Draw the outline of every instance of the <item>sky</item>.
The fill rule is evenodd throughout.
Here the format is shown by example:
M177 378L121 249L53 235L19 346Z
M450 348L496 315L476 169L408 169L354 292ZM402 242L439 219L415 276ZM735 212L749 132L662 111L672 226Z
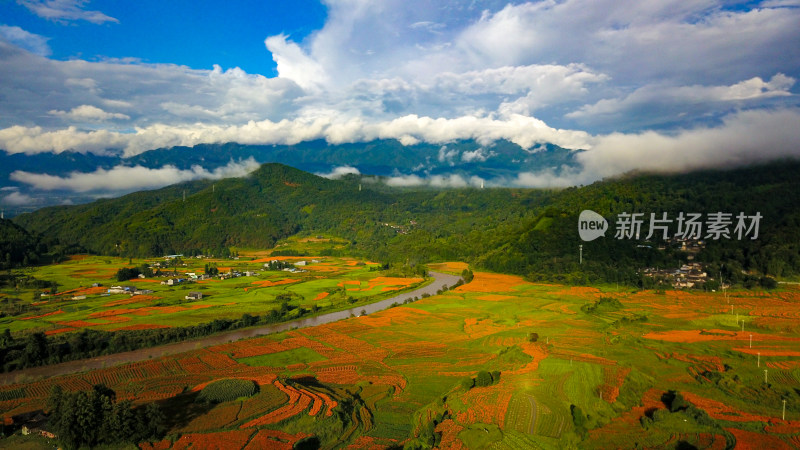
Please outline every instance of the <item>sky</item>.
M421 142L440 144L471 138L489 147L494 140L507 139L529 150L546 143L587 151L578 154L581 169L562 173L521 173L513 184L530 187L581 184L634 170L674 172L800 156L800 0L728 1L696 0L543 0L539 1L449 0L368 0L220 1L0 0L0 148L8 153L83 152L132 156L154 148L223 142L292 144L318 138L334 144L396 138L405 145ZM17 179L40 189L44 174L18 173ZM104 184L117 173L99 172L85 174ZM252 164L240 164L224 174L252 168ZM189 178L211 173L199 167Z

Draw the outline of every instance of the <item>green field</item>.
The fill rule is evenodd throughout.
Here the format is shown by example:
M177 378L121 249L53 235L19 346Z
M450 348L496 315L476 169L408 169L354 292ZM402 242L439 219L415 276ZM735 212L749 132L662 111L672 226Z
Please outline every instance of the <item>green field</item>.
M800 328L774 319L800 314L800 290L789 288L772 292L742 291L735 296L740 315L747 317L745 333L725 316L730 303L722 293L670 291L664 292L529 283L516 276L477 272L472 282L445 293L363 317L215 346L180 354L95 371L0 387L0 406L7 417L44 406L48 390L55 383L73 391L102 381L120 396L142 404L155 401L174 418L187 407L192 417L171 420L161 447L183 440L216 439L234 435L246 440L273 434L286 443L294 443L311 434L319 438L324 448L417 445L426 448L616 448L693 446L699 448L726 448L738 443L768 442L771 447L796 445L800 435ZM259 290L297 289L306 298L345 281L367 295L376 291L370 283L379 273L344 259L331 258L327 277ZM251 380L259 385L258 392L204 406L189 401L214 380ZM686 405L670 412L669 391L677 391ZM482 370L493 374L489 386L476 384ZM245 298L252 294L234 286L229 289ZM783 399L787 400L786 420L780 419ZM763 381L765 367L769 372L769 382Z
M0 307L4 313L0 321L0 329L8 328L12 333L38 331L62 333L83 329L109 330L185 326L208 322L222 318L237 319L244 314L261 315L278 308L284 300L293 309L334 311L354 307L383 299L422 285L422 279L392 277L391 271L375 271L377 264L345 258L331 257L273 257L291 262L306 261L306 265L296 267L305 271L296 273L264 270L264 263L273 258L264 252L241 250L242 256L234 260L184 258L181 264L160 269L169 275L117 282L115 275L120 268L170 262L163 259L147 260L89 256L79 256L58 264L26 269L16 274L58 284L55 293L29 287L7 286L0 288ZM168 279L179 277L188 279L188 274L202 275L206 264L216 265L222 273L233 271L243 273L251 271L257 275L225 279L214 278L170 286L161 284ZM317 249L328 241L316 238L310 243L294 238L286 243L305 252ZM146 295L108 294L106 289L119 285L154 291ZM190 292L202 292L202 299L186 300ZM387 277L377 282L370 282L380 277ZM95 283L103 287L90 288Z

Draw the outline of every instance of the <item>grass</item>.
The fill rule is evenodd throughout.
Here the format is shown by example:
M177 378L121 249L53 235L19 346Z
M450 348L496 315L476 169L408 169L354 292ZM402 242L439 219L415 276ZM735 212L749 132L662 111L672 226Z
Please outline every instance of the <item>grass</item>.
M477 424L471 424L466 428L460 432L458 436L469 449L474 449L487 448L490 444L504 440L503 439L503 434L497 425L476 423Z
M313 350L305 347L279 352L257 356L242 358L238 359L238 362L254 367L281 367L301 363L306 364L319 361L324 361L326 358Z
M213 382L203 388L197 400L200 400L215 403L230 401L240 398L253 396L257 392L258 386L252 380L238 379L221 379Z

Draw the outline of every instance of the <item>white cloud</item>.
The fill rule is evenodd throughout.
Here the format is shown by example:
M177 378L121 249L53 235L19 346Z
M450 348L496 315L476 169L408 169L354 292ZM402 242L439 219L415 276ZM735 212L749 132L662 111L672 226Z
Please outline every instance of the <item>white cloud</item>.
M481 19L464 29L457 41L457 48L476 63L488 61L498 65L520 65L543 60L563 64L578 61L609 75L618 82L648 84L655 79L675 78L676 84L693 84L709 77L720 80L745 79L757 66L760 73L784 72L789 65L796 71L798 49L790 43L800 35L796 25L800 12L791 9L758 7L748 10L730 10L711 0L670 0L655 2L620 3L614 0L568 0L559 2L533 2L507 6L496 13L485 13Z
M424 178L413 174L408 175L397 175L383 179L384 183L393 187L417 187L426 186L438 188L462 188L470 186L475 187L482 187L486 181L482 178L477 176L471 176L467 178L459 174L433 175Z
M341 178L346 175L360 175L361 172L355 167L349 166L339 166L332 169L331 173L318 173L317 175L327 178L332 179L337 179Z
M763 1L760 4L761 7L773 8L784 7L800 7L800 0L769 0Z
M104 121L113 119L118 120L126 120L130 119L130 116L120 113L110 113L91 105L81 105L68 111L52 110L48 113L60 117L66 120L77 121Z
M664 173L688 171L703 168L728 167L767 161L785 157L800 158L800 109L784 109L775 111L755 110L743 111L726 117L721 125L714 127L700 127L679 132L671 135L650 131L634 134L615 133L597 137L591 149L575 156L590 178L598 179L635 170Z
M0 203L12 206L29 205L35 201L31 196L15 191L10 193L3 197Z
M442 146L439 150L437 158L440 163L447 163L451 165L451 166L455 164L454 159L458 157L459 153L457 149L448 150L447 146Z
M416 175L400 175L387 178L385 182L388 186L397 187L413 187L425 185L426 183L424 179Z
M484 148L481 147L473 151L465 151L461 156L461 160L466 163L479 162L484 162L491 157L497 154L493 151L488 151Z
M322 66L311 58L296 44L292 42L288 42L285 35L271 36L265 40L265 44L268 50L272 53L273 59L277 65L277 69L280 77L293 81L303 88L314 91L319 90L322 86L328 82L328 78Z
M409 28L417 30L421 29L431 33L437 34L441 34L446 25L442 23L438 23L429 21L418 21L420 22L415 22L409 25Z
M28 32L17 26L0 25L0 38L4 39L9 42L30 52L42 56L48 56L52 52L47 42L48 38Z
M3 96L3 110L15 113L0 114L0 128L15 125L41 126L50 130L63 125L64 116L53 116L49 111L70 111L78 105L88 105L126 115L130 119L115 118L118 124L104 126L106 130L123 129L160 123L175 125L202 122L209 124L241 124L251 120L282 119L298 108L293 101L304 93L292 80L248 74L237 68L223 70L217 66L210 70L196 70L183 66L167 64L145 64L137 62L109 61L91 62L80 60L57 61L30 54L0 39L0 90Z
M506 139L526 148L537 144L554 143L566 148L584 148L589 142L589 134L579 131L553 129L538 119L514 114L506 120L468 116L450 119L423 117L411 115L384 122L368 123L360 119L341 120L331 115L320 115L313 117L303 117L293 120L249 122L240 126L224 126L201 124L186 126L171 126L159 124L137 129L131 134L103 130L83 131L73 127L56 131L46 131L40 127L27 127L15 126L0 130L0 147L11 153L61 152L68 150L83 152L105 153L112 149L121 149L127 157L155 148L178 146L191 146L201 143L239 142L245 144L294 144L308 140L325 139L332 143L359 142L381 139L397 139L406 144L412 144L420 141L443 144L462 139L474 139L488 144L499 139Z
M42 18L58 22L76 21L81 20L96 24L100 24L108 22L113 22L118 23L118 20L99 11L92 11L83 9L83 6L89 1L85 0L17 0L17 2L25 7L38 16Z
M485 145L502 138L531 150L549 142L570 149L591 149L583 157L585 172L569 173L555 169L504 181L520 185L561 185L639 168L705 167L710 161L753 160L792 154L799 143L787 118L796 115L800 101L795 80L800 76L800 11L795 0L775 0L731 6L714 0L675 0L632 2L609 0L518 1L326 0L326 25L297 43L285 35L269 36L264 44L277 64L278 77L268 78L237 69L196 70L172 64L147 64L131 59L91 61L47 59L47 39L14 27L0 28L6 39L0 41L0 148L12 153L79 151L99 153L114 151L130 156L155 148L204 143L289 144L320 138L334 144L396 138L406 146L424 142L444 146L464 138ZM93 20L100 23L116 20L85 8L88 2L72 0L19 1L52 20ZM430 155L446 163L481 162L492 156L485 151L452 152ZM397 177L396 184L431 184L432 178ZM779 136L785 145L767 148L753 142L776 143ZM745 122L744 117L759 121L759 128ZM461 183L456 177L435 183ZM774 126L760 120L765 117L776 119Z
M455 174L449 175L435 175L430 177L428 181L429 184L434 187L461 188L469 186L467 182L461 175Z
M34 189L47 191L58 190L66 190L76 192L126 192L144 189L152 189L186 181L198 179L217 179L243 176L257 169L259 165L253 158L237 162L231 161L228 165L209 171L199 166L194 166L189 170L182 170L170 165L154 169L138 166L117 166L108 170L102 168L90 173L73 172L69 176L63 177L46 174L17 171L12 172L9 179L30 185Z
M107 154L111 149L122 148L127 144L128 140L125 135L115 132L104 130L88 131L80 131L75 127L70 127L54 131L46 131L41 127L33 127L14 126L0 130L0 147L11 153L23 153L32 154L46 152L60 153L66 151L72 151L83 153Z
M597 180L597 176L590 172L578 170L567 167L563 167L558 171L551 169L547 169L537 172L522 172L518 174L516 178L509 180L499 180L494 182L503 185L509 185L527 188L561 188L579 185L588 184Z
M644 105L667 104L687 105L714 102L728 102L765 99L765 98L791 96L790 88L794 85L796 80L781 73L777 73L768 81L764 81L759 76L728 86L691 86L669 87L648 86L638 89L622 99L604 99L592 105L586 105L577 110L566 115L576 118L595 115L624 112Z

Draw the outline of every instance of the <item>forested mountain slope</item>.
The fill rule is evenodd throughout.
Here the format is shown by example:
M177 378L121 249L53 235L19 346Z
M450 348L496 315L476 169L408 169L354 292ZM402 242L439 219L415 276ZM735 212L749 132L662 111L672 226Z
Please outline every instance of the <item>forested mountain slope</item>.
M349 252L384 261L416 262L461 259L492 270L523 274L535 279L556 277L562 281L590 281L599 279L635 282L640 268L675 266L686 257L656 238L646 243L644 231L640 239L614 239L614 219L623 212L667 214L674 219L680 212L761 214L759 238L709 240L697 258L733 276L743 270L778 276L800 274L800 182L796 179L800 163L787 161L768 165L734 170L706 171L680 175L635 175L562 190L498 189L395 190L351 176L341 180L330 180L279 164L266 164L247 177L215 181L196 181L84 205L47 208L17 217L16 222L35 234L64 243L77 244L92 252L125 256L157 256L173 253L213 253L232 246L271 247L277 240L301 232L328 232L351 240ZM594 210L611 221L606 237L582 243L577 232L578 214L585 209ZM579 264L578 245L583 245L584 262Z

